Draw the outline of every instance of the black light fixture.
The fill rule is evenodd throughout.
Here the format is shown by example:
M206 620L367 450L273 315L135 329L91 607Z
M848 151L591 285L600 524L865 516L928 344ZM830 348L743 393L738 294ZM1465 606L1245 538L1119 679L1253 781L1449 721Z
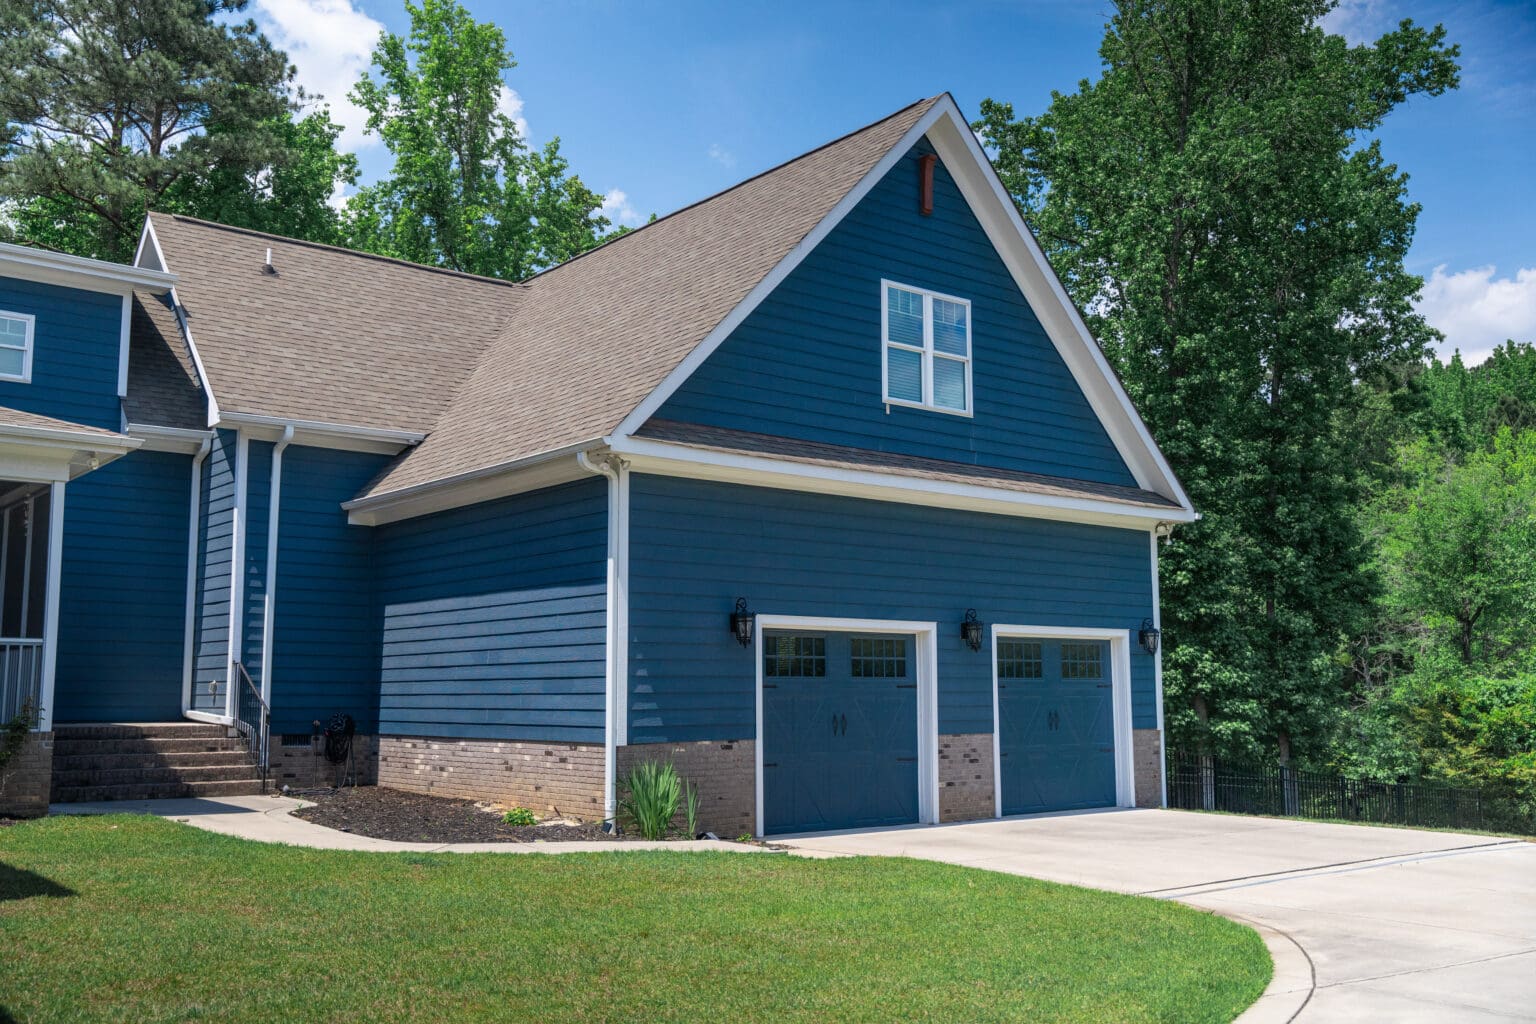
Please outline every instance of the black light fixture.
M981 647L984 629L984 625L978 618L975 609L967 609L961 625L961 637L972 651L979 651Z
M755 622L755 615L748 610L746 598L737 598L734 610L730 617L730 629L735 638L744 648L751 645L753 638Z
M1161 632L1150 618L1145 618L1142 623L1138 633L1138 637L1140 644L1149 655L1156 655L1159 645Z

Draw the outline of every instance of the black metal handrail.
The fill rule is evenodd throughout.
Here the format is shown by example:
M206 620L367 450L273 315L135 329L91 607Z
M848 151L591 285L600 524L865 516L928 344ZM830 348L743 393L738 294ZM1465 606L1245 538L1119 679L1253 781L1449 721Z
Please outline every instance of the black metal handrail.
M1258 765L1232 762L1212 756L1170 753L1167 806L1180 809L1354 821L1422 827L1485 829L1494 824L1486 796L1481 790L1422 783L1388 783L1300 770L1286 764Z
M262 793L267 792L269 772L270 707L243 664L235 661L234 666L238 680L235 722L237 729L258 769Z

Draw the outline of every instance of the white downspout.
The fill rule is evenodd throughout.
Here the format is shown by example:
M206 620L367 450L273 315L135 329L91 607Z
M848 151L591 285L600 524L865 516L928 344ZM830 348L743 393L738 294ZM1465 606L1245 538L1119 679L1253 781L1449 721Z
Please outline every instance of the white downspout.
M182 711L184 716L191 710L195 657L195 622L198 544L199 540L201 497L201 476L203 463L210 452L213 438L210 436L204 439L192 460L191 475L191 494L189 520L189 537L184 635L184 653Z
M274 448L271 468L266 565L261 662L261 685L262 697L270 709L272 688L272 656L274 641L275 608L280 510L282 460L285 449L291 443L294 433L294 426L288 423Z
M230 605L227 638L225 713L226 721L233 723L239 708L239 682L236 677L236 667L242 662L245 614L245 557L247 541L249 438L245 431L236 431L235 500L233 513L230 564Z
M621 519L624 509L622 471L616 470L607 457L595 462L584 452L578 452L576 458L579 465L589 472L603 476L608 480L607 563L605 602L605 739L604 818L612 821L617 813L616 780L616 754L620 721L619 717L618 694L623 683L620 652L625 645L619 609L623 584L622 573L623 561L622 540L625 533Z

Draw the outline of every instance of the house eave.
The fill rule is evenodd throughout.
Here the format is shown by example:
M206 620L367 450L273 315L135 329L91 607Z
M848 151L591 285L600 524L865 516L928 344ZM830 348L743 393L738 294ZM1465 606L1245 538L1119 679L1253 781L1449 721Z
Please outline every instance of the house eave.
M0 274L21 279L62 286L120 295L126 295L138 290L161 294L170 290L178 281L174 274L138 267L134 267L0 242Z
M214 426L239 430L250 439L275 442L282 439L287 429L292 428L291 441L296 445L393 455L422 441L426 436L423 432L316 421L261 414L221 411Z

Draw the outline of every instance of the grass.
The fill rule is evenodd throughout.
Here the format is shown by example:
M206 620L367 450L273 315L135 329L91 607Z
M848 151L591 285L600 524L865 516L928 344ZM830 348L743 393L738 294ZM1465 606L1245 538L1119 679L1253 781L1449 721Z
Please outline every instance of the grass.
M869 858L810 860L775 854L622 851L564 856L342 853L255 844L144 816L55 817L0 829L0 1021L580 1021L815 1021L1056 1022L1229 1021L1261 993L1272 971L1259 935L1228 920L1181 905L912 860Z

